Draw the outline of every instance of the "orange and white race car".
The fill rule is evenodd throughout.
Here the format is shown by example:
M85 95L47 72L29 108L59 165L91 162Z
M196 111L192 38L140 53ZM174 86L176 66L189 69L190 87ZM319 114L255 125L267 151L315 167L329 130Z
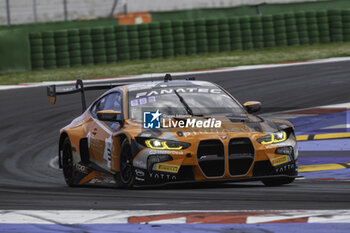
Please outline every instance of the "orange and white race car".
M274 186L292 183L297 176L297 163L298 153L293 125L288 121L267 119L251 114L260 110L261 106L259 102L246 102L243 106L221 87L213 83L191 79L185 80L173 80L169 74L161 81L84 86L80 79L74 88L59 90L53 85L48 87L48 94L51 104L55 103L57 95L81 93L83 102L83 113L60 131L59 144L59 164L62 169L66 183L70 186L89 184L109 183L119 187L128 187L146 185L159 185L186 182L207 182L261 181L268 186ZM110 89L92 103L89 107L85 108L85 90Z

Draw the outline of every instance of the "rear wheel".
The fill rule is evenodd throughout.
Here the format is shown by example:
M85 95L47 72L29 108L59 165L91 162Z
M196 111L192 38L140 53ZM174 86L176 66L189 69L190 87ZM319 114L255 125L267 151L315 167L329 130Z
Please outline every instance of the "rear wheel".
M124 140L121 145L120 160L120 172L115 175L115 179L116 181L117 187L127 188L131 188L133 186L134 178L134 173L133 160L130 143L129 144L128 139L124 139Z
M69 138L67 136L64 141L62 151L62 162L63 174L66 182L68 186L72 186L71 187L76 185L74 181L75 175L75 170L73 162L73 157L71 145Z
M275 178L262 180L263 184L267 186L279 186L291 183L296 179L294 178L287 177L284 177L280 178Z

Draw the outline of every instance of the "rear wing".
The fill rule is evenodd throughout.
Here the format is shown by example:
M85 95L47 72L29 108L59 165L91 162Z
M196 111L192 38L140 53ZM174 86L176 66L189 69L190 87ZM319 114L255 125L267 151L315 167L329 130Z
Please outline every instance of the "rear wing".
M56 86L57 85L53 85L47 86L47 95L51 105L56 103L56 96L61 95L66 95L78 93L81 93L82 108L82 112L86 111L86 106L85 91L96 90L100 90L111 89L115 87L122 86L129 84L133 84L138 82L113 83L107 84L93 84L85 86L84 85L83 80L77 78L75 86L76 87L64 88L61 90L57 91ZM170 74L166 74L164 78L164 82L172 81L173 80L171 75ZM195 80L194 76L186 79L187 80Z
M56 103L56 96L61 95L66 95L78 93L81 93L82 107L82 112L86 111L86 106L85 91L96 90L103 90L125 85L129 84L131 83L117 83L92 85L84 86L83 80L79 79L76 82L75 87L65 88L61 90L56 90L56 85L53 85L47 86L47 95L51 105Z

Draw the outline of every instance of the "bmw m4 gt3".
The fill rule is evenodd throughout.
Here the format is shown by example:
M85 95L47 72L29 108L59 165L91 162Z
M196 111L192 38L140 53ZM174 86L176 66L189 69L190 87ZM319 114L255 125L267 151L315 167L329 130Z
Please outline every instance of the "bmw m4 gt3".
M268 119L252 114L260 110L261 106L260 102L250 101L242 105L222 87L210 82L190 80L173 80L168 74L163 81L94 85L84 86L82 81L78 79L75 88L59 90L54 85L48 87L48 94L51 104L55 103L57 95L81 93L82 97L83 113L69 124L60 130L59 143L59 164L63 171L64 179L69 186L88 184L108 183L120 187L128 187L146 185L159 185L175 183L200 182L262 181L267 187L292 183L297 175L297 163L298 153L293 125L289 121ZM85 107L85 92L89 90L100 90L109 89L89 106Z

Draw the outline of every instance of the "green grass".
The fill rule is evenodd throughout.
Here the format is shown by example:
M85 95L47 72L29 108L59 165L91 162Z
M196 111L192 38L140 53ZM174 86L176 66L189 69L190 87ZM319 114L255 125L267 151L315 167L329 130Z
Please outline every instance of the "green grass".
M330 44L323 44L308 46L294 46L244 51L227 52L217 53L203 54L163 59L142 60L123 62L115 64L85 66L74 68L66 68L18 73L0 75L0 84L13 84L46 81L54 81L73 80L79 78L85 79L113 77L129 75L133 75L151 73L167 73L185 71L220 68L225 67L232 67L244 65L262 64L301 61L334 57L341 57L350 56L350 43L334 43Z

